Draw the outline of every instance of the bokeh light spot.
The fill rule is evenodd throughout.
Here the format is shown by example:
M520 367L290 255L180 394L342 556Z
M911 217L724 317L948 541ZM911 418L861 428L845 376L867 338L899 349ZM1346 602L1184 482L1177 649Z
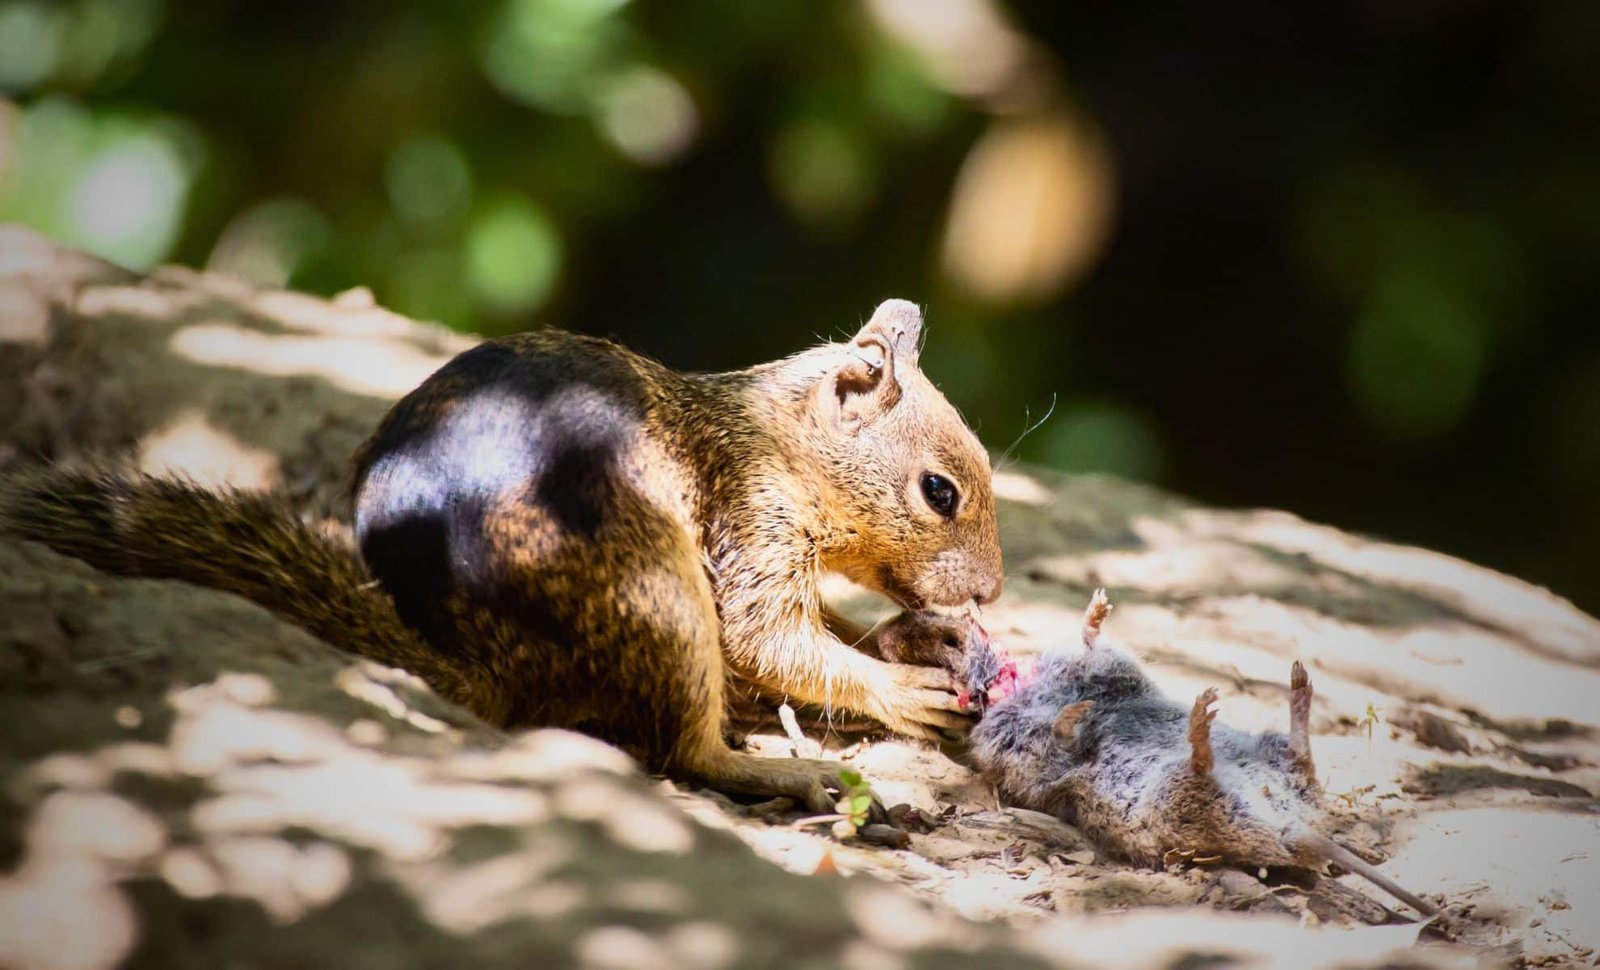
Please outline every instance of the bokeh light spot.
M466 250L468 279L476 295L493 309L507 313L527 312L538 307L549 294L558 276L562 255L561 242L554 223L528 200L510 196L495 203L476 218L469 231Z
M867 66L866 95L869 103L879 116L905 130L917 134L926 134L936 129L950 114L950 98L932 80L915 55L897 43L885 43L873 46Z
M58 10L48 4L23 1L0 4L0 91L21 92L29 90L48 78L56 66L61 37L61 21Z
M82 89L114 78L150 42L159 21L160 0L0 0L0 93L29 94L51 85Z
M1352 397L1372 425L1396 436L1423 437L1448 433L1463 419L1473 403L1483 375L1487 353L1483 324L1470 305L1456 298L1456 293L1419 274L1400 274L1378 287L1350 334L1347 352L1347 373Z
M167 253L176 235L191 174L172 142L153 132L143 132L111 144L93 159L79 182L71 201L74 233L93 250L135 268L153 265Z
M863 144L840 125L819 119L809 119L792 124L781 133L774 143L771 160L771 177L778 196L801 221L815 227L844 222L857 214L870 200L876 188L876 174Z
M1087 119L1058 116L1044 116L1023 120L997 122L976 144L963 165L953 197L944 249L944 266L951 279L973 295L995 303L1052 296L1087 269L1100 252L1110 229L1113 173L1107 146Z
M624 33L612 17L626 0L508 0L486 37L480 62L486 76L504 95L530 106L558 112L578 113L586 109L592 84L613 64Z
M677 157L692 143L699 122L695 106L687 91L670 75L649 66L638 65L622 73L605 86L600 98L599 123L604 134L631 160L646 165L662 164Z
M1006 17L992 0L871 0L866 6L881 30L918 52L946 89L972 98L998 94L1018 69L1026 49L1026 42L1006 21Z
M421 225L432 225L448 222L463 215L470 204L472 193L472 175L465 155L455 142L436 135L416 134L401 142L390 155L385 165L385 186L394 211L407 221Z
M0 221L19 221L64 242L136 269L148 268L170 254L187 208L188 194L202 155L201 139L189 125L166 118L87 110L67 98L49 97L25 107L11 119L0 155L6 168L0 188Z
M315 259L329 243L333 233L327 219L310 203L294 198L276 198L250 207L231 220L220 236L208 260L208 269L230 274L266 286L282 287L290 283L299 269Z

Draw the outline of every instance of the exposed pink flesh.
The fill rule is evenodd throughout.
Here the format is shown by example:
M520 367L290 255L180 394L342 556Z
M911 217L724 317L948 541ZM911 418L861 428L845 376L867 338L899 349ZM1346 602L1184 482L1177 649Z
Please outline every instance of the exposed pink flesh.
M1001 663L999 671L987 689L991 703L998 703L1015 694L1022 685L1022 681L1017 662L1001 649L995 652Z

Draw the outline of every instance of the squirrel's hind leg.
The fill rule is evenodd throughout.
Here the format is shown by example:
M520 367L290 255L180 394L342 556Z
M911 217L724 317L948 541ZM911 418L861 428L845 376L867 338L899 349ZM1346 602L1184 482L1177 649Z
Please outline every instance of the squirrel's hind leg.
M770 758L732 750L727 739L727 674L722 647L722 629L714 594L697 547L671 520L656 515L646 506L633 507L619 496L618 515L627 519L628 530L603 531L570 559L562 552L528 567L527 603L557 605L556 614L572 618L572 630L555 641L578 655L540 667L561 669L566 675L553 690L590 695L584 729L636 751L649 769L679 780L691 780L727 794L791 798L815 813L832 812L837 799L827 789L838 789L839 762Z
M837 799L829 790L843 791L837 772L844 766L835 762L807 759L777 759L731 750L727 740L726 676L715 609L708 594L705 599L709 628L692 643L681 644L683 663L663 673L662 696L677 705L671 716L679 730L663 767L668 775L693 779L723 793L766 797L787 796L816 814L832 812Z

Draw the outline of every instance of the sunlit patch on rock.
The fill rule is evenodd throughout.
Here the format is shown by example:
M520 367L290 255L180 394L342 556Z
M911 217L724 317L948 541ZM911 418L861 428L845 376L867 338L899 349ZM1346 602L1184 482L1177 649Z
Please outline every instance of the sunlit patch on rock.
M221 870L221 892L257 901L274 921L285 924L295 921L312 909L325 905L338 897L350 883L352 869L348 853L329 842L315 842L300 848L283 839L270 837L245 837L216 840L209 845L209 853Z
M22 286L16 285L0 286L0 343L10 343L42 346L48 341L50 329L49 307L43 297Z
M993 493L997 499L1035 506L1047 506L1053 499L1052 493L1026 474L1000 471L993 474Z
M589 776L566 781L559 786L556 795L556 808L561 815L577 820L599 822L610 837L619 843L643 852L687 853L694 845L694 836L689 823L671 808L603 777Z
M139 446L139 469L150 474L179 473L202 484L219 485L229 484L237 488L249 490L264 490L279 482L279 460L273 453L247 445L216 426L200 410L185 410L176 415L163 426L146 437Z
M37 808L27 828L24 859L13 873L0 878L0 965L58 970L97 970L117 965L137 939L137 922L131 906L116 885L118 878L132 867L159 852L168 837L164 826L145 810L120 797L103 793L60 792L50 796Z
M281 376L303 375L320 377L345 390L366 395L389 397L413 388L449 359L447 354L428 353L404 343L381 337L271 335L233 324L217 323L188 325L174 333L168 346L176 356L199 364L240 369L266 375Z
M93 286L85 289L77 295L75 308L79 313L93 317L116 315L152 319L167 319L180 307L194 304L194 298L147 286Z
M639 930L623 925L611 925L594 930L579 940L576 949L581 964L588 970L668 970L674 965L670 954L660 942Z
M448 725L438 719L411 708L390 688L371 679L360 667L346 667L336 675L335 682L339 688L352 697L373 705L388 715L429 733L445 733L451 730Z

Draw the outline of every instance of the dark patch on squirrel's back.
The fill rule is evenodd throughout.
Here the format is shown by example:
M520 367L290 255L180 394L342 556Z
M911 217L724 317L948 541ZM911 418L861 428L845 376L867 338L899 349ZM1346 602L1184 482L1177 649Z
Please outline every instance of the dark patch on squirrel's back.
M593 339L553 332L524 335L483 344L453 359L394 407L358 457L356 472L356 534L364 559L400 607L405 619L437 643L443 632L438 608L458 592L491 593L501 578L494 568L488 533L490 517L508 502L540 505L562 533L592 540L605 526L622 487L620 461L646 417L648 387L621 350ZM607 354L594 353L594 344L611 348Z
M617 490L619 436L608 435L598 440L561 440L552 451L545 471L538 477L533 498L549 510L564 530L588 538L596 537L607 511L614 505Z
M435 604L448 594L453 585L448 567L451 560L450 530L442 516L418 513L399 517L377 528L369 529L359 540L362 556L393 600L400 619L437 645L445 631L440 628Z

